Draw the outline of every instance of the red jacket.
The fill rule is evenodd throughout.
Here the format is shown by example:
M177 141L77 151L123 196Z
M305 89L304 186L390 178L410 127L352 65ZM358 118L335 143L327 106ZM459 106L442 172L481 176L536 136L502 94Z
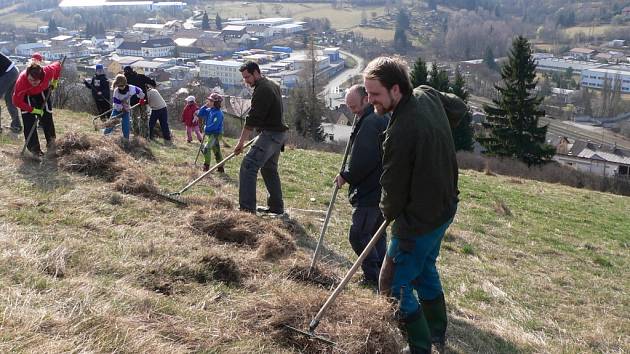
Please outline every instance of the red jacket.
M199 108L196 103L192 103L186 105L182 113L182 121L185 125L191 127L200 125L199 124L199 122L193 123L194 114Z
M25 96L30 96L39 95L49 87L51 81L54 80L59 79L61 72L61 66L60 62L55 62L43 67L44 74L44 78L38 86L32 86L28 80L26 70L21 72L16 82L12 98L13 104L24 112L30 112L35 108L28 104ZM41 107L34 107L37 108Z

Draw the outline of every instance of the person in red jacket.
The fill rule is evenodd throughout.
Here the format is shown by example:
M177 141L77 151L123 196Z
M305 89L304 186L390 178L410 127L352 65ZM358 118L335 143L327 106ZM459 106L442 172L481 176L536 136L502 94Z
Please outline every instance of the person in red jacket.
M195 113L199 108L195 101L195 96L189 96L185 99L186 101L186 105L182 113L182 117L181 121L185 124L187 133L187 142L190 143L192 142L192 131L194 131L199 142L203 142L203 137L200 131L200 123L197 117L195 117Z
M46 66L41 66L36 63L31 63L19 76L16 82L12 98L13 104L21 110L24 129L23 132L26 140L38 117L43 128L47 144L47 152L52 155L55 151L55 130L52 113L52 104L50 98L45 102L49 90L53 90L57 87L61 71L61 62L55 62ZM43 156L40 146L37 131L35 129L29 141L27 141L27 148L34 156Z

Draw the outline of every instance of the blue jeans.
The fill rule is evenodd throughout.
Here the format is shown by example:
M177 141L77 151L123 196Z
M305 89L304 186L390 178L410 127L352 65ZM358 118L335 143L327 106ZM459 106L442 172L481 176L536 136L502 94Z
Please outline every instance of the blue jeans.
M127 139L129 139L130 135L130 116L129 112L124 111L113 110L111 114L111 117L113 117L123 113L121 117L121 123L123 136ZM114 127L108 127L110 128L105 128L104 133L106 135L113 133Z
M452 222L451 219L433 231L410 239L401 239L393 235L387 251L387 255L380 276L380 291L398 300L399 304L400 314L403 319L413 316L422 310L419 300L432 300L442 295L443 291L438 272L435 264L445 232Z
M161 109L152 110L149 120L149 138L153 140L153 132L157 121L160 121L160 126L162 133L163 138L166 140L171 140L170 129L169 130L168 119L167 108L165 107Z
M267 205L272 212L284 212L284 208L282 194L280 178L277 170L280 151L287 138L286 132L263 131L257 140L247 153L242 161L239 176L239 205L241 210L252 212L256 212L256 182L259 169L260 170L268 193Z
M361 254L369 242L384 220L380 209L377 205L373 207L359 207L353 208L352 215L352 223L349 233L349 241L353 249L357 256ZM386 251L386 234L383 234L372 250L364 260L361 265L364 277L368 281L378 283L379 274Z

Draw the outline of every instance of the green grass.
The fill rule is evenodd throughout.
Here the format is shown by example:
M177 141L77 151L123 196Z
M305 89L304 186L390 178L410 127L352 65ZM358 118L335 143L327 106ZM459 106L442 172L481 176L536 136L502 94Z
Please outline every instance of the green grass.
M262 299L272 300L275 287L286 285L280 273L287 264L269 263L259 270L247 251L215 243L191 230L187 221L197 207L182 210L168 203L114 192L111 186L98 179L65 173L51 162L41 165L15 158L22 143L2 136L0 143L0 238L0 310L5 314L0 320L0 352L28 352L111 351L144 352L290 353L294 351L245 326L248 319L240 317L241 308ZM526 180L516 184L513 177L491 176L472 171L460 171L460 204L456 219L445 237L438 262L449 310L449 350L456 353L601 352L630 352L627 292L629 288L630 198ZM312 236L297 242L310 255L332 192L332 182L341 160L341 155L287 148L279 163L287 212ZM142 163L142 167L166 192L180 189L201 171L191 167L197 145L183 142L184 132L175 130L176 148L165 147L161 142L150 144L158 161ZM250 267L254 275L241 287L187 280L175 269L196 270L198 260L210 250L228 255ZM355 258L347 240L351 209L344 189L339 194L326 238L325 260L343 273ZM240 156L226 165L226 177L205 180L187 192L190 196L223 196L236 201ZM59 110L54 117L59 137L70 130L94 134L85 115ZM166 297L146 288L149 270L171 268L163 273L173 279L174 294ZM65 269L64 277L55 278L42 271L60 257ZM259 180L258 200L261 205L266 197L264 186ZM351 293L372 296L359 288L351 282ZM511 216L496 208L500 201L509 209ZM63 257L54 255L59 248L68 251Z

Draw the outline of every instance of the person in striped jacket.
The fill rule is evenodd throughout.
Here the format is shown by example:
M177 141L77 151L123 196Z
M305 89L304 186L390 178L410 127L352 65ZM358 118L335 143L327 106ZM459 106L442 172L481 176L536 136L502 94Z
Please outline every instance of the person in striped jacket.
M120 115L122 127L123 142L128 142L130 134L130 114L131 108L130 101L131 97L136 96L139 100L140 105L145 105L145 95L139 87L128 84L124 75L120 74L115 77L112 87L113 91L112 100L113 109L111 117L116 117ZM111 134L114 128L115 127L109 127L104 130L104 134Z

